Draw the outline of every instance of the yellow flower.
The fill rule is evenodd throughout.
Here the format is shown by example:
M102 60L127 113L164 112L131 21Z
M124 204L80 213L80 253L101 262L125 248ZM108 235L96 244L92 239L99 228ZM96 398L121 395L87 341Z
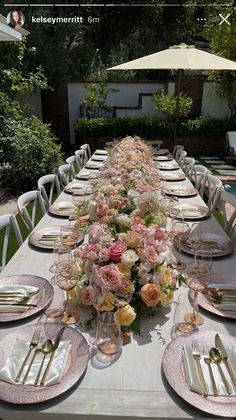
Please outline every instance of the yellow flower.
M82 289L79 284L78 282L77 285L71 290L69 292L70 299L75 303L80 304Z
M133 322L136 317L136 314L134 310L131 306L127 304L123 307L118 308L116 312L115 313L115 320L121 324L119 325L128 326Z
M122 263L117 263L116 265L121 274L128 279L132 278L131 277L131 273L130 269L126 264Z
M104 311L108 312L113 310L114 309L114 305L113 305L115 298L114 294L110 292L107 292L102 296L103 300L101 306L99 308L100 311Z
M172 284L172 270L170 268L166 267L161 267L162 280L160 282L161 286L166 287L171 284Z
M172 291L166 290L168 291L162 292L161 290L160 299L162 306L167 307L173 302L173 295L174 295L173 291Z

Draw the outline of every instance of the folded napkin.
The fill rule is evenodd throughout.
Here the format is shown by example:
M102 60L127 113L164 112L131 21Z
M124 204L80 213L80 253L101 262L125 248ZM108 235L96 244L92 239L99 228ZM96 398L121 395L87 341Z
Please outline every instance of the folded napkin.
M13 347L10 351L9 356L0 372L0 380L10 383L16 383L14 381L28 351L29 347L29 343L23 340L17 338L15 343ZM71 347L70 341L61 341L58 348L55 352L54 356L53 361L50 368L48 378L44 385L52 385L60 383L66 363ZM43 356L43 355L40 351L36 356L29 373L26 385L33 385L39 369ZM41 375L42 376L49 360L51 354L48 354L45 359ZM22 380L29 364L32 356L33 356L33 351L30 357L21 377L21 381Z
M101 149L97 149L94 154L108 155L106 154L108 154L107 151Z
M220 244L216 241L212 241L206 242L207 241L202 241L202 246L206 246L211 250L213 254L220 253L222 252L222 248ZM193 246L191 242L192 241L188 239L185 243L184 246L193 250ZM200 248L201 250L201 247Z
M192 348L185 346L183 348L183 363L186 380L187 384L191 391L202 394L197 372L196 362L193 358L192 353ZM223 396L228 395L225 390L224 385L222 380L217 366L215 363L211 363L211 366L217 389L219 396ZM213 393L208 367L204 361L203 354L203 349L200 348L200 352L201 356L200 361L201 366L207 389L208 395L213 395ZM235 349L231 348L226 348L228 356L228 361L234 372L236 375L236 354ZM222 361L221 367L225 375L227 381L232 393L231 397L236 395L236 389L233 384L231 380L227 370L223 362Z
M26 293L26 292L33 296L34 295L40 290L38 288L33 286L15 285L1 285L0 288L0 293L4 293L4 294L11 293ZM22 306L18 305L20 304L14 305L14 301L14 300L12 300L10 306L10 304L6 305L0 305L0 313L11 313L24 312L30 309L32 307ZM27 305L28 304L32 303L32 299L28 299L30 300L27 300ZM3 303L4 301L3 299L2 301L0 296L0 302ZM14 297L12 296L12 299L14 299ZM16 304L18 302L16 301L15 301ZM11 295L9 294L9 298Z
M222 303L217 304L213 302L212 303L213 306L217 309L221 311L236 311L236 301L232 302L228 301L222 301Z

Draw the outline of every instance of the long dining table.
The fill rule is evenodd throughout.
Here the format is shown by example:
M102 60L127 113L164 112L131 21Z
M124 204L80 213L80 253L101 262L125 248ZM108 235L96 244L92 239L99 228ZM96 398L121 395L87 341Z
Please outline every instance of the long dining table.
M54 419L106 419L121 419L128 418L129 420L146 418L167 419L212 419L212 415L201 411L179 397L167 382L162 370L162 358L165 348L172 339L171 333L173 325L173 318L175 303L180 292L187 293L188 289L184 287L175 293L174 302L170 308L160 308L156 316L143 319L141 325L141 335L133 335L131 342L123 347L120 357L112 364L100 367L93 363L93 358L89 361L87 369L80 381L64 394L51 400L39 404L23 405L15 405L0 401L0 416L1 420ZM0 278L19 274L26 275L36 274L50 281L52 276L49 269L53 262L52 252L30 246L28 237L9 262L1 274ZM236 325L235 320L220 317L200 308L200 312L204 314L205 322L199 330L209 330L221 333L236 335ZM234 252L229 255L214 259L212 273L235 274L236 262L236 253ZM40 314L30 318L16 322L1 324L0 329L0 339L3 340L6 335L23 327L37 323ZM67 219L53 216L47 213L36 226L35 230L45 227L62 226L68 223ZM210 216L200 221L206 232L226 235L214 216ZM180 201L206 206L201 197L198 195L191 198L180 198ZM72 195L62 192L55 202L72 201ZM192 186L188 178L175 184L167 181L167 185ZM187 263L193 261L193 256L182 253L182 258ZM82 169L80 175L89 169ZM85 333L85 337L89 338L89 332ZM80 329L79 323L75 328ZM166 170L159 173L166 174ZM177 172L182 173L181 168ZM83 315L83 307L80 314Z

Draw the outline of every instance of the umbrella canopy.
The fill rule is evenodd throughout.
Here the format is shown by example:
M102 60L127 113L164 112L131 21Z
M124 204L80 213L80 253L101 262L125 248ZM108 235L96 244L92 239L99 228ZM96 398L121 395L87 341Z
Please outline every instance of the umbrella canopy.
M179 100L182 70L236 70L236 62L218 56L198 49L193 45L180 44L178 45L172 46L165 50L134 60L128 62L108 69L109 70L153 70L163 69L170 70L178 70L179 74L177 88L177 94L174 128L173 144L175 144L177 129L177 123L179 111Z
M188 70L236 70L236 62L218 56L198 49L193 46L188 46L185 44L179 44L181 45L169 47L168 49L149 55L143 57L108 69L109 70L131 70L172 69L179 70L177 69Z

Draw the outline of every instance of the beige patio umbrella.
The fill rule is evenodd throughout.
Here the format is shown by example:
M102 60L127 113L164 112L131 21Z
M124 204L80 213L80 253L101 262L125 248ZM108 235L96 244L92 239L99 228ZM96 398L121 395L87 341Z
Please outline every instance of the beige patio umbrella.
M198 49L193 45L189 46L185 44L172 46L165 50L137 59L131 61L108 69L109 70L147 70L156 69L178 70L177 98L176 103L175 121L174 130L174 137L173 141L175 145L179 103L179 99L181 83L181 78L182 70L236 70L236 62L218 56Z

